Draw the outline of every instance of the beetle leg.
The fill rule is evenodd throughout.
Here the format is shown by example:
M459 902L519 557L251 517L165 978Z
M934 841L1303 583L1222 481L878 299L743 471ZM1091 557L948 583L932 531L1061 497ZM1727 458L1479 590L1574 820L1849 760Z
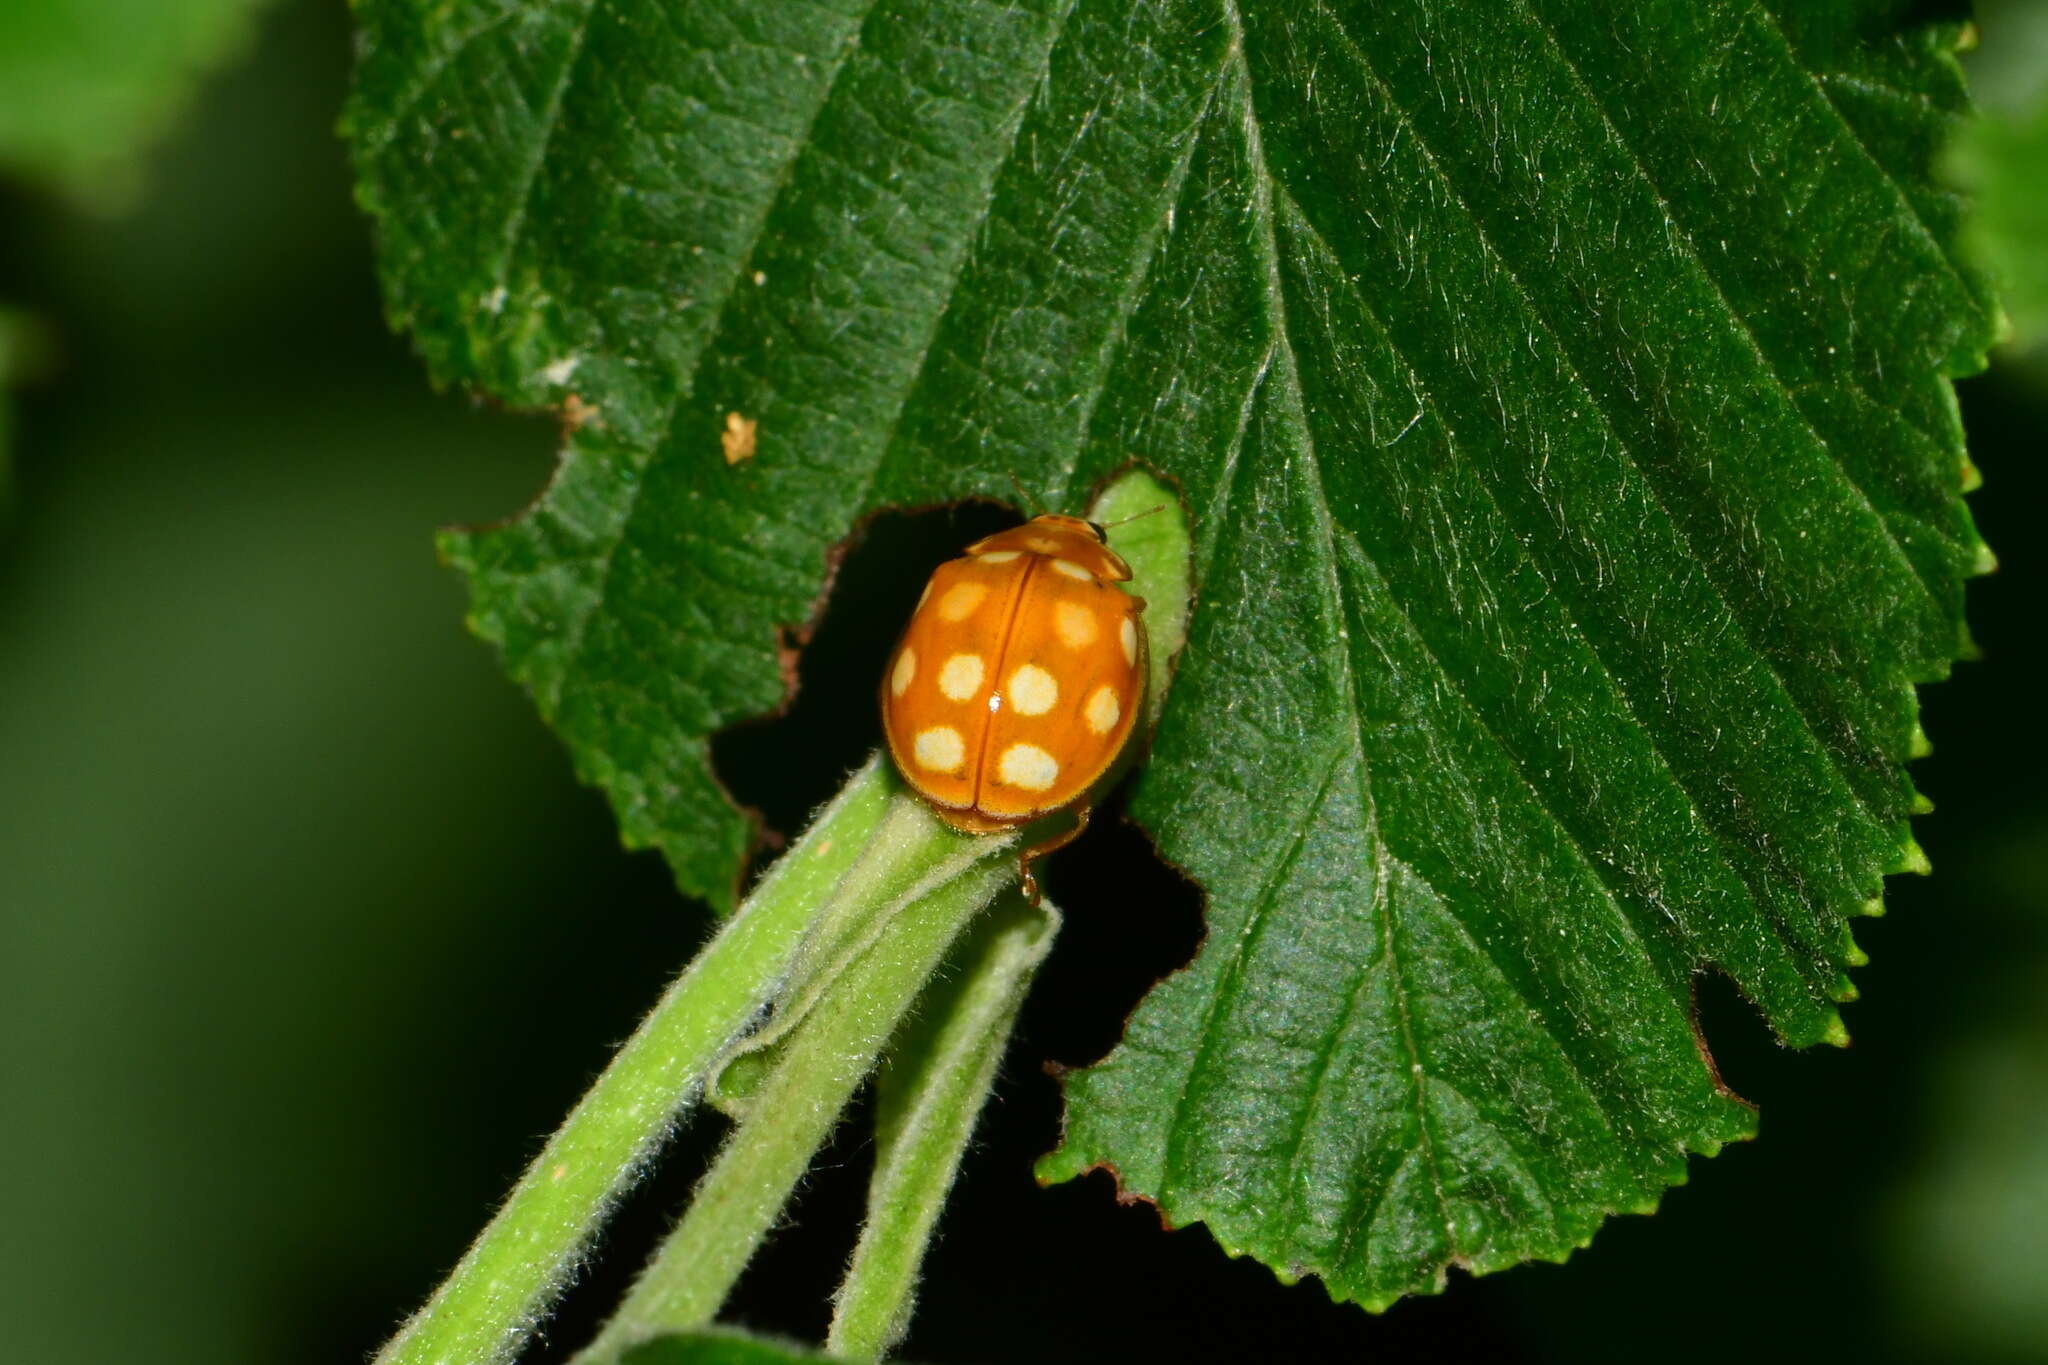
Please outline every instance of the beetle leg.
M1019 867L1022 891L1029 905L1038 906L1040 899L1040 890L1032 869L1037 860L1065 846L1078 838L1088 825L1091 811L1090 803L1084 799L1073 806L1077 820L1071 828L1024 849L1019 855Z

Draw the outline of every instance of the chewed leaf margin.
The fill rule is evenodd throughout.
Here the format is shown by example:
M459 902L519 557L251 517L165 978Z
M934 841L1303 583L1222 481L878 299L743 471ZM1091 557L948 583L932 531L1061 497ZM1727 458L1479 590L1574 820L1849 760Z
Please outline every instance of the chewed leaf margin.
M1139 1008L1122 1049L1071 1081L1068 1135L1047 1176L1108 1164L1176 1220L1367 1304L1441 1284L1443 1269L1563 1255L1613 1210L1648 1208L1698 1152L1751 1130L1695 1045L1688 1006L1695 971L1723 971L1790 1043L1840 1040L1853 915L1876 907L1883 875L1917 865L1905 760L1919 742L1913 689L1962 653L1961 583L1989 562L1958 494L1968 477L1948 381L1982 356L1992 308L1950 245L1960 207L1925 167L1965 104L1946 27L1906 25L1887 4L1818 12L1741 0L1592 12L1564 3L1250 7L1204 2L760 6L583 0L434 11L372 0L350 129L383 241L387 299L442 379L566 411L574 428L554 485L525 518L443 544L473 583L472 617L614 805L628 841L661 847L685 890L727 904L747 832L707 765L706 737L781 700L777 632L812 611L834 544L866 509L1007 494L1013 475L1054 508L1136 459L1182 488L1194 513L1201 608L1133 813L1210 896L1208 944Z

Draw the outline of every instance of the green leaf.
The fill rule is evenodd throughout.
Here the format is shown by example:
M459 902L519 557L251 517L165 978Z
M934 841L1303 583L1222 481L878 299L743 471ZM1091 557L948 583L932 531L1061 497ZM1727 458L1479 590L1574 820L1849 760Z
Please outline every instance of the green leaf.
M1969 189L1975 204L1964 235L1966 244L1998 279L2014 342L2024 351L2048 349L2048 253L2041 248L2048 237L2048 111L2048 4L2024 0L1992 7L1985 17L1986 40L1971 62L1972 81L1985 111L1956 130L1945 167L1951 179Z
M943 1205L989 1095L1019 1011L1037 970L1052 949L1062 916L1048 903L1028 904L1020 894L1000 898L955 948L944 976L934 979L890 1043L876 1084L875 1153L865 1220L835 1300L827 1347L836 1356L859 1360L883 1359L907 1331L918 1277Z
M118 203L136 190L140 156L168 131L201 76L248 42L259 0L12 0L0 9L0 168L54 183L80 202L105 206Z
M521 519L442 542L472 582L472 618L612 800L628 840L664 850L683 889L728 905L749 832L709 769L706 736L783 700L777 633L810 620L836 544L869 508L1007 493L1012 474L1057 508L1135 459L1177 484L1194 514L1199 595L1187 649L1133 810L1210 897L1204 949L1137 1009L1122 1047L1071 1083L1067 1138L1045 1175L1108 1165L1176 1222L1207 1221L1224 1245L1372 1306L1441 1283L1445 1268L1562 1257L1612 1211L1649 1209L1696 1152L1751 1132L1751 1112L1720 1088L1690 1025L1693 974L1724 972L1790 1043L1841 1040L1852 914L1876 909L1883 874L1920 865L1904 763L1919 742L1912 689L1963 652L1962 581L1989 561L1960 501L1966 470L1948 377L1981 364L1993 309L1954 248L1960 205L1927 168L1965 104L1949 28L1908 21L1890 4L1413 5L1072 2L770 5L609 0L433 6L371 0L349 127L382 246L387 300L440 380L563 411L573 428L555 482ZM728 464L725 433L752 431L752 457Z
M2036 348L2048 337L2048 255L2040 248L2048 239L2048 187L2041 174L2048 165L2048 99L2022 117L1987 119L1973 126L1958 144L1957 175L1975 189L1979 210L1972 223L1972 245L1999 276L2015 339L2022 347Z
M26 366L26 355L32 334L27 318L15 311L0 305L0 505L4 505L10 485L12 418L9 392Z
M619 1365L808 1365L833 1359L804 1347L733 1331L707 1331L663 1336L640 1344L622 1356Z
M84 205L117 206L135 190L142 154L169 130L199 72L220 61L245 33L257 0L53 0L11 0L0 8L0 172L50 182ZM31 319L0 303L0 497L6 493L11 420L6 390L36 366L47 346Z

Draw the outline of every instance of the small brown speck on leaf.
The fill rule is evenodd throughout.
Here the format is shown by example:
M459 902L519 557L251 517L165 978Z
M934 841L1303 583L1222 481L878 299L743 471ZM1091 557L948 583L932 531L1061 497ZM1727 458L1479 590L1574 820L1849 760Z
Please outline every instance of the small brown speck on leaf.
M753 457L756 451L756 438L757 422L736 412L728 412L721 438L725 461L730 465L736 465Z
M562 403L561 414L565 430L572 433L598 420L601 413L600 406L583 401L578 394L570 393Z

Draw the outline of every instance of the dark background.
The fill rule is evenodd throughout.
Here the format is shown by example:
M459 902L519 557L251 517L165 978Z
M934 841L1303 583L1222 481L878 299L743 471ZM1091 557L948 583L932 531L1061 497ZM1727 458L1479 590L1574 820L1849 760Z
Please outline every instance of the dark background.
M350 43L340 6L292 2L268 18L253 59L210 84L129 215L87 219L18 189L0 189L0 297L27 305L56 333L52 375L20 398L17 467L0 546L0 1356L25 1363L359 1361L437 1281L537 1144L707 930L652 856L619 853L608 814L483 647L462 632L460 585L432 560L432 527L513 513L547 476L551 425L438 396L380 320L368 239L333 130ZM1164 1233L1148 1209L1117 1207L1104 1177L1040 1191L1028 1169L1057 1136L1058 1096L1039 1063L1099 1056L1149 982L1188 956L1200 931L1194 897L1115 821L1053 866L1048 885L1069 916L944 1223L908 1353L929 1361L1341 1359L1726 1360L1836 1355L1874 1361L2048 1361L2048 801L2042 790L2043 449L2048 383L2015 367L1960 385L1974 455L1988 482L1972 505L2004 568L1972 588L1972 622L1986 657L1924 695L1936 752L1915 774L1940 809L1919 826L1937 875L1894 881L1886 919L1864 922L1851 1050L1786 1053L1725 987L1703 985L1704 1020L1728 1082L1762 1107L1762 1138L1694 1165L1655 1218L1618 1218L1566 1265L1526 1267L1370 1316L1221 1254L1201 1229ZM742 1282L736 1318L813 1338L854 1231L867 1154L854 1124L810 1180L790 1226ZM730 785L784 822L825 796L875 737L873 716L812 697L787 721L730 735L717 750ZM878 618L987 510L880 522L845 584L809 668L879 670ZM702 1119L634 1201L557 1324L549 1359L573 1349L680 1202L717 1125Z

